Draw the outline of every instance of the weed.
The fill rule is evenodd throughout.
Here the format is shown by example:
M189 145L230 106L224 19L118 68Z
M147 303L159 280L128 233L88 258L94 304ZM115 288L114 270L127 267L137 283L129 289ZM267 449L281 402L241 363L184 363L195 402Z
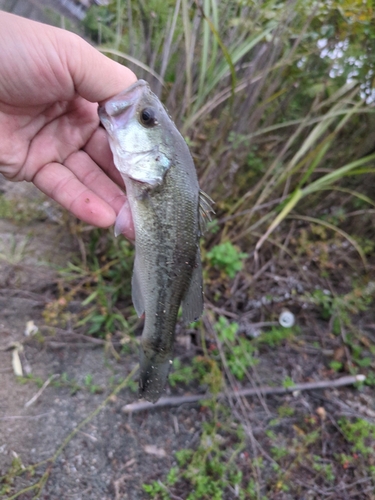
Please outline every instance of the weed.
M85 375L83 379L83 384L78 383L74 378L69 376L65 371L57 379L51 380L50 385L54 387L61 388L69 388L71 395L72 395L81 390L86 390L93 394L103 393L103 387L100 386L93 383L93 375L89 374ZM32 374L22 377L17 377L17 382L23 385L27 383L34 383L39 389L46 382L41 378Z
M344 417L339 420L339 426L346 440L353 445L353 449L361 453L365 457L375 456L375 424L371 423L366 420L358 418L352 421Z
M332 315L334 311L333 300L331 293L327 290L316 289L310 295L312 303L313 303L320 307L320 311L321 313L322 319L329 320Z
M95 394L103 392L103 388L93 383L93 377L91 374L87 374L84 378L84 385L90 393Z
M10 220L14 223L28 223L34 220L41 219L45 219L46 215L41 207L44 207L40 199L30 200L26 200L19 198L14 198L10 199L0 193L0 219L6 219Z
M341 371L343 367L343 363L339 361L335 360L332 360L329 364L330 368L336 372L337 372Z
M206 255L207 259L211 265L217 268L230 278L234 278L237 273L241 270L243 266L243 262L248 256L248 254L239 251L239 249L230 242L228 240L227 242L214 246Z
M351 326L351 316L367 310L373 301L374 299L375 284L370 281L367 285L360 287L356 287L349 293L342 295L332 295L330 291L318 289L310 294L309 300L320 308L322 318L326 320L339 318L340 322L347 326Z
M0 478L0 495L5 495L10 493L13 487L14 480L20 473L25 468L20 457L16 455L13 459L10 467L7 472L6 476Z
M233 343L235 342L238 329L239 325L235 322L231 323L223 316L219 316L218 320L214 327L218 334L220 341L225 342L229 342Z
M87 334L93 334L105 338L112 333L120 331L127 333L133 328L127 318L132 317L133 325L136 318L130 299L131 270L134 253L132 246L123 238L116 238L109 236L101 230L96 229L90 232L85 259L86 263L79 262L70 264L59 271L63 285L60 289L60 297L46 305L43 315L47 323L55 325L68 322L72 323L77 327L86 327ZM79 300L81 306L79 311L73 315L66 310L72 299Z
M172 467L162 487L159 482L143 485L143 489L153 498L168 499L172 497L173 486L177 487L184 482L188 482L190 492L186 498L189 500L208 499L223 500L227 492L237 490L238 498L246 499L244 475L235 466L235 458L244 447L242 434L236 432L223 424L217 425L216 417L220 414L221 406L214 403L213 409L213 422L206 422L197 450L185 449L179 450L176 454L177 466ZM234 450L229 454L225 446L228 439L235 443Z
M142 487L145 492L149 494L151 498L163 500L170 500L171 497L168 493L167 488L164 484L159 481L154 481L153 483L149 484L143 484Z
M313 459L313 468L317 473L318 471L325 481L329 483L333 483L335 479L335 475L333 471L333 467L332 463L325 463L323 462L321 457L314 454Z
M12 234L7 242L5 237L0 247L0 261L4 261L11 265L15 266L21 264L28 252L28 247L30 240L30 235L20 239L13 235Z
M171 386L173 387L179 384L183 383L188 384L200 378L200 374L197 365L201 362L199 358L193 358L190 365L183 366L180 360L177 357L173 362L173 366L174 370L170 374L168 379Z
M277 411L280 418L284 418L291 417L294 415L295 411L294 409L286 404L280 406Z
M257 350L253 343L246 338L237 334L238 328L238 323L229 323L225 317L219 316L218 320L214 327L220 341L223 345L226 362L231 373L239 380L243 380L249 367L257 365L259 361L255 356Z
M259 471L267 470L267 485L261 490L253 476L243 466L239 469L238 464L248 455L246 437L242 424L237 421L234 427L233 415L217 401L211 401L208 406L211 418L204 423L200 441L196 449L182 449L175 453L176 464L172 467L164 480L143 487L152 499L173 499L183 488L189 492L185 497L190 500L231 498L235 493L235 498L257 500L270 498L265 492L287 492L294 498L299 490L295 486L295 481L300 475L302 466L306 472L305 482L309 482L309 478L321 487L333 488L337 483L337 466L327 451L322 456L322 435L320 422L314 414L307 418L296 415L290 407L283 405L278 411L280 417L270 421L266 430L268 444L263 443L264 454L272 458L257 457L251 458L251 464ZM367 460L374 455L375 426L365 421L350 422L347 418L339 422L340 430L353 449L363 454ZM355 454L342 454L335 455L335 460L345 469L354 464ZM280 420L289 418L293 414L295 423L290 427ZM338 440L340 433L332 429L332 439ZM372 474L371 464L367 473ZM226 443L231 443L230 452Z
M288 376L287 377L286 376L282 382L282 386L285 388L289 388L294 386L295 384L293 380Z
M295 334L298 330L296 327L290 328L286 328L275 326L273 326L270 330L263 332L255 339L255 343L259 344L259 345L263 344L267 345L271 347L275 347L280 344L286 340L293 338Z
M273 458L277 461L278 461L287 456L290 454L290 451L287 449L281 446L274 446L272 447L271 448L271 453Z

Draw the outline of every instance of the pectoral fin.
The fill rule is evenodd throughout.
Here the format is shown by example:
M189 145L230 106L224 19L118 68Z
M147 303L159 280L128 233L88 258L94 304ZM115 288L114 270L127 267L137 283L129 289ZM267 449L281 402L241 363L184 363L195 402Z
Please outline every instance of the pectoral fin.
M203 284L202 269L200 253L200 249L198 248L195 267L192 276L189 287L182 301L182 318L185 323L189 323L194 321L198 319L202 314L203 310Z
M119 236L121 234L126 230L128 230L131 221L130 218L130 212L129 205L128 201L126 201L120 210L117 216L114 229L114 233L115 237Z

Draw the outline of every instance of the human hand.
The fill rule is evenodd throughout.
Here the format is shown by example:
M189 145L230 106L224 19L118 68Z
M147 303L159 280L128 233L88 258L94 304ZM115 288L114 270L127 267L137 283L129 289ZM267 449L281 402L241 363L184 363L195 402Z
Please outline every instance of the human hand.
M118 213L127 200L119 185L124 186L121 178L114 166L105 131L99 127L97 104L115 95L136 81L136 76L127 68L107 58L75 34L18 17L4 12L0 13L0 172L11 181L31 181L42 191L85 222L100 227L107 227L113 224ZM129 239L134 239L134 230L130 210L126 210L128 221L124 233Z

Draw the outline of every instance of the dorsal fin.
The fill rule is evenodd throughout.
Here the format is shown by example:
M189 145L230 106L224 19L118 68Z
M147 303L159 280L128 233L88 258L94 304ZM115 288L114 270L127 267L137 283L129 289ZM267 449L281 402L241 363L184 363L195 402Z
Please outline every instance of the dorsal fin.
M212 220L211 213L215 213L212 207L214 201L204 192L200 189L199 196L199 225L201 236L206 231L208 222Z

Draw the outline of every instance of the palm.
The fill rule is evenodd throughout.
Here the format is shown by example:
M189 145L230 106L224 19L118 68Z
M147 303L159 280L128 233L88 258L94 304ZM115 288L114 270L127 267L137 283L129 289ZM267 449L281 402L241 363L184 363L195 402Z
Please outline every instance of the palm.
M1 148L2 163L8 166L2 173L12 180L19 180L36 181L38 174L50 164L55 162L63 164L75 153L84 147L98 126L98 118L95 110L96 106L78 97L73 101L57 102L53 104L36 105L25 109L7 106L7 113L0 114L0 127L5 133L2 139ZM4 107L0 105L0 113Z

